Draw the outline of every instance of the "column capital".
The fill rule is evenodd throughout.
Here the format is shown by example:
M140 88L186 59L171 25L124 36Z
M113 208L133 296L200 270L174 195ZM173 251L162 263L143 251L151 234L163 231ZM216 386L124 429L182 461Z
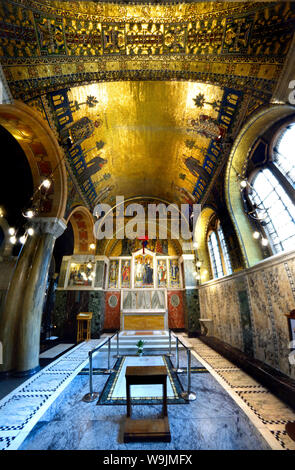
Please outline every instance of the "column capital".
M58 218L52 217L36 217L31 220L30 225L37 233L42 234L47 233L45 234L50 234L54 237L57 238L62 235L65 230L66 230L67 226L64 220Z

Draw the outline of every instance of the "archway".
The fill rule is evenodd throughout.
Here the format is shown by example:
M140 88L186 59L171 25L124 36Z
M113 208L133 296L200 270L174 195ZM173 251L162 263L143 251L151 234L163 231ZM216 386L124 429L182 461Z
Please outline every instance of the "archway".
M294 107L287 105L275 105L263 109L252 117L240 131L233 145L226 170L225 183L225 191L227 207L233 222L238 238L246 267L252 266L263 259L262 252L259 246L254 240L252 235L253 230L243 207L242 199L240 193L240 186L237 174L243 176L245 166L250 150L253 146L258 138L260 136L276 122L294 113Z
M10 105L0 105L0 123L19 143L26 157L30 167L35 192L44 179L50 177L52 181L51 187L47 191L37 217L30 219L30 224L34 230L34 234L27 238L19 257L9 285L0 321L0 340L3 345L3 363L0 367L0 371L5 372L15 370L21 374L29 374L35 371L39 366L40 327L48 272L55 240L65 230L64 216L67 194L67 184L66 169L62 152L54 135L48 125L39 114L24 104L17 101Z
M86 207L82 206L76 206L72 211L69 216L67 220L67 224L70 222L72 226L74 235L74 254L94 254L94 249L91 247L96 244L93 230L94 224L94 220L92 215Z
M53 172L53 185L47 193L47 197L46 201L42 206L41 216L50 217L63 218L65 211L67 195L67 182L66 169L61 149L58 144L57 140L49 126L36 111L19 101L15 101L10 105L0 105L0 123L18 142L22 148L28 160L32 173L34 188L38 187L44 178L49 177Z

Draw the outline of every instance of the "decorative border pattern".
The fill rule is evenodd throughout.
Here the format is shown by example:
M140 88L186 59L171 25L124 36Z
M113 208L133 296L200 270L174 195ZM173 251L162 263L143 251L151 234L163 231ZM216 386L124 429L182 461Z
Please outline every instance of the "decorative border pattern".
M126 399L117 398L113 398L112 395L125 361L125 356L121 357L123 358L118 359L114 368L115 372L110 375L108 380L103 390L97 403L97 405L126 405ZM184 399L180 395L183 390L180 382L177 375L172 368L172 364L170 358L166 356L162 356L163 361L166 366L171 385L174 393L174 398L170 397L167 397L167 404L187 404L188 402ZM141 397L139 398L132 398L131 403L136 404L162 404L162 397Z

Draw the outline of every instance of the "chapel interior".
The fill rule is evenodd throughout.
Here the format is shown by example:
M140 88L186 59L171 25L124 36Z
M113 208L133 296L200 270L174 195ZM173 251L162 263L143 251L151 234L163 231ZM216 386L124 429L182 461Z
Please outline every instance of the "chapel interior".
M295 28L295 2L216 1L0 0L0 450L171 450L295 450ZM152 218L150 207L160 208Z

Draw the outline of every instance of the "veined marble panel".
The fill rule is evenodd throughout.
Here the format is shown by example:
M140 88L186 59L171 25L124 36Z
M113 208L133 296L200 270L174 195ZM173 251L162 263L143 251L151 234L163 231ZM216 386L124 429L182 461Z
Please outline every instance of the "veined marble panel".
M86 343L82 343L43 369L18 387L0 401L0 450L13 449L17 449L21 444L34 426L62 391L88 362L88 352L96 347L102 340L91 340Z
M292 252L268 259L260 264L228 278L212 281L202 286L199 291L201 318L213 319L213 335L225 342L247 353L290 376L295 379L295 366L290 364L289 357L290 352L289 345L290 340L287 319L285 315L295 308L295 256Z

